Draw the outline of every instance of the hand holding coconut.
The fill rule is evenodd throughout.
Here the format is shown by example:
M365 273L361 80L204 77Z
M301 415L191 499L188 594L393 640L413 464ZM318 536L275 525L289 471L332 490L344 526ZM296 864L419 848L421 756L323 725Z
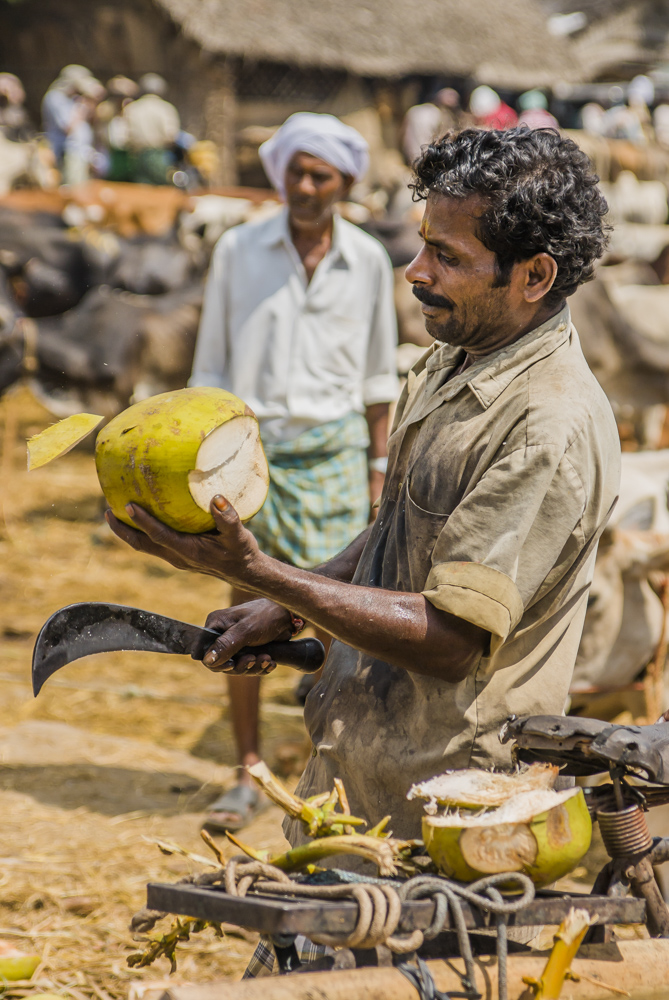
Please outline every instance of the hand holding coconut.
M156 396L129 407L110 422L97 436L96 463L100 483L111 507L107 518L117 534L135 548L160 557L179 568L220 576L235 582L235 572L261 555L254 539L238 518L251 518L263 503L268 489L269 475L255 416L245 403L230 393L214 388L190 388ZM266 657L245 656L233 665L229 659L246 644L257 645L276 638L290 638L290 614L270 601L260 612L227 612L229 619L216 627L234 626L217 644L206 664L229 673L267 673L276 665ZM78 414L50 427L28 441L28 468L37 468L70 450L102 421L99 415ZM228 517L222 519L221 511L210 504L215 496ZM132 529L133 519L145 533Z
M137 504L130 503L124 508L128 519L137 524L138 530L121 521L110 509L106 513L106 519L115 534L138 551L161 558L177 568L220 578L240 587L247 586L248 571L256 561L263 558L253 534L244 527L235 510L224 497L218 495L211 500L210 509L217 531L198 534L179 532L158 520Z

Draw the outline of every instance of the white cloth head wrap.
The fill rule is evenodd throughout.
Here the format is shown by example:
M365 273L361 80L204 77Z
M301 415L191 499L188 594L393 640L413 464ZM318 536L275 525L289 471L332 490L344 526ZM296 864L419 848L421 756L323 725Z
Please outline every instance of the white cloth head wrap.
M357 181L365 175L369 164L368 144L358 132L332 115L303 112L292 114L272 137L260 146L259 153L265 171L272 184L281 195L285 195L285 172L292 158L297 152L306 152L323 160L344 174L352 177Z

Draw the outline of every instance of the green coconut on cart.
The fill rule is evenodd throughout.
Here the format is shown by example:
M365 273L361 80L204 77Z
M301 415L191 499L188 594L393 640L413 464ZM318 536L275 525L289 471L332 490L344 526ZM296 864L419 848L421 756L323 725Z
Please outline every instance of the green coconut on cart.
M410 798L427 798L426 812L421 823L426 851L443 874L469 883L486 875L507 872L524 872L538 886L547 885L573 870L589 849L592 832L592 823L582 790L574 787L558 791L551 788L558 769L535 765L511 775L472 769L448 773L411 788Z

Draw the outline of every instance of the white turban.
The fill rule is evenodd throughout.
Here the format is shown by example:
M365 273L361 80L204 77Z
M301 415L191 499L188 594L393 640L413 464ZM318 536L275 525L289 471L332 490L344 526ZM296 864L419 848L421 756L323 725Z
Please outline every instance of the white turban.
M332 115L303 112L292 114L272 137L260 146L259 153L265 171L272 184L281 195L285 195L285 174L292 157L298 152L306 152L323 160L344 174L359 180L365 175L369 162L368 144L358 132Z

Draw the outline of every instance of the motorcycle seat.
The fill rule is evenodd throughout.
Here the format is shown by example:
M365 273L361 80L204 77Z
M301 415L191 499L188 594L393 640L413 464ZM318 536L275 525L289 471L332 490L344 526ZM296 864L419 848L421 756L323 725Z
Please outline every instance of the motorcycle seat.
M587 718L542 715L509 718L500 732L501 743L514 742L514 758L525 763L543 761L559 765L562 774L581 776L603 773L617 766L622 767L624 771L654 783L669 784L669 724L664 722L646 726L623 725Z

